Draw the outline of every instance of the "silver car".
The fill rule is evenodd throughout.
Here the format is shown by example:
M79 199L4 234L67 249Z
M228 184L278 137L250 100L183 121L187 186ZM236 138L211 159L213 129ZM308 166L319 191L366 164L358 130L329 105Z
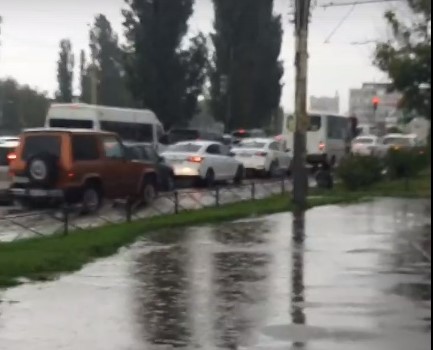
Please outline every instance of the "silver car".
M12 159L13 161L14 152L18 144L19 139L15 137L0 137L0 202L4 203L10 201L9 192L9 188L11 184L11 180L9 176L9 164Z

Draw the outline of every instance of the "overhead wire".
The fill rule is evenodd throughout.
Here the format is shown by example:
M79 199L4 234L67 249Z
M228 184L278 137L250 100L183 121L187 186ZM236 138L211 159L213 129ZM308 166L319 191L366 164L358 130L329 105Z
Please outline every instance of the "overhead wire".
M329 44L331 39L337 32L350 16L353 12L357 5L355 2L350 9L345 15L338 23L337 25L331 32L325 40L324 42L325 44Z

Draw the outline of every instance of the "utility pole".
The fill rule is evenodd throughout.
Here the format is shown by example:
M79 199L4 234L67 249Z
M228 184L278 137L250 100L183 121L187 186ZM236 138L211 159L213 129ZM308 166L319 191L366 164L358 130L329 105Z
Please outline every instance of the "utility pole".
M305 208L307 203L308 183L308 175L306 165L306 158L307 154L306 145L306 137L309 121L307 113L307 82L308 60L308 30L310 14L311 0L295 0L295 43L296 47L295 60L296 77L295 86L295 114L296 126L294 136L293 182L293 198L294 204L300 208Z

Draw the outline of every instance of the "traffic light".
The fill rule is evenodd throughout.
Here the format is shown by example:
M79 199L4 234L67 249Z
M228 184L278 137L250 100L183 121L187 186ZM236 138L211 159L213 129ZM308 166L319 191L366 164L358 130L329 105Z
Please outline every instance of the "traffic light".
M373 97L372 101L373 107L375 111L377 110L380 103L380 98L376 96L374 97Z

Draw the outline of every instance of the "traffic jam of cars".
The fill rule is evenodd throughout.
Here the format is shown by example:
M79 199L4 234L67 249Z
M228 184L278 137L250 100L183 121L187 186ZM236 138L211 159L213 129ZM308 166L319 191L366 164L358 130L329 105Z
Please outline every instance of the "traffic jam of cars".
M129 199L148 206L156 199L159 192L170 192L175 190L179 183L209 188L219 184L223 185L228 183L238 185L250 174L272 177L289 172L291 161L289 153L280 142L255 131L242 130L224 136L192 129L176 129L162 136L156 136L161 130L159 120L149 111L142 112L142 123L137 123L137 116L128 121L127 115L114 116L111 108L86 105L71 106L65 105L53 105L49 113L45 127L25 130L17 137L4 137L0 139L0 199L4 204L17 205L26 209L38 208L43 205L57 206L63 203L79 206L83 214L96 213L106 200ZM63 118L65 110L69 112L70 119ZM263 138L249 138L245 135L259 135ZM160 143L164 138L175 142Z

